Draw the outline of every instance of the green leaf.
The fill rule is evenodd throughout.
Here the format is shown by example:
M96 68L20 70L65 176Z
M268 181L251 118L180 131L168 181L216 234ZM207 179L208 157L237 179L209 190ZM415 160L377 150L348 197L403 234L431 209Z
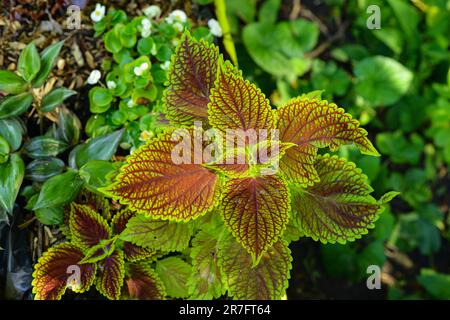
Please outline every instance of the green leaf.
M22 142L22 137L26 130L26 129L20 119L16 118L9 118L5 119L0 119L0 135L8 142L10 146L12 151L16 151L20 146Z
M439 273L431 269L422 269L420 274L417 278L418 282L425 288L427 292L431 294L434 298L446 300L450 299L450 274L445 274Z
M92 192L98 192L98 189L106 186L107 182L108 182L107 177L109 173L116 169L113 163L108 161L100 160L93 160L88 162L80 168L79 173L81 177L85 182L85 187Z
M83 182L76 171L70 171L53 177L44 182L37 201L33 208L33 210L49 207L54 207L63 205L71 202L78 194L83 184Z
M354 72L356 79L355 92L359 95L370 105L375 107L382 106L388 106L398 101L400 97L407 93L413 79L413 73L397 61L387 57L381 56L373 56L362 60L355 63Z
M75 95L78 92L62 87L53 90L46 95L43 98L40 111L43 112L50 112L63 103L64 100L71 96Z
M81 167L89 161L94 160L102 160L109 161L115 153L120 142L123 134L124 130L122 129L103 136L98 137L90 140L86 143L82 145L80 145L73 149L69 156L69 163L71 167L77 168Z
M397 196L401 194L400 192L394 191L390 191L386 193L379 199L379 201L381 204L385 204L389 202Z
M27 83L19 76L13 72L8 70L0 70L0 92L3 92L11 94L17 94L21 93L25 91L27 87Z
M20 115L28 110L31 105L33 101L33 97L31 93L27 92L12 96L8 96L0 101L0 119L2 119Z
M141 214L139 214L130 219L125 230L120 234L120 239L131 242L139 246L165 251L180 251L188 247L190 239L193 233L193 228L192 224L180 222L174 222L155 220L149 218Z
M49 208L44 208L36 210L35 211L36 216L39 221L40 222L46 225L59 225L63 223L64 221L64 212L63 208L59 207L47 207Z
M0 208L5 209L8 213L12 214L14 204L24 177L25 166L23 161L21 157L17 154L13 154L9 156L9 161L0 165Z
M22 51L19 57L18 66L18 71L27 82L31 82L36 76L40 70L41 66L41 62L39 54L37 50L34 42L29 43Z
M95 263L101 261L110 256L116 251L115 243L115 239L109 239L107 240L102 240L97 244L90 247L85 250L85 254L84 258L79 263ZM122 256L123 261L123 253L121 250Z
M61 153L68 148L67 144L59 140L52 138L44 136L39 136L33 138L26 143L24 147L26 154L33 158L38 158L55 156Z
M188 280L190 276L192 271L192 267L182 259L178 257L169 257L162 260L157 261L155 270L164 284L166 291L167 295L174 298L185 298L189 296L188 287Z
M370 194L373 190L367 183L367 177L354 164L336 156L331 157L327 154L316 158L315 165L320 181L305 190L293 186L291 190L293 218L306 237L311 237L324 243L344 243L348 241L353 241L368 233L368 228L374 228L374 222L378 217L381 206Z
M413 48L417 46L419 39L419 31L418 27L421 19L419 14L413 5L407 2L400 0L389 0L387 1L392 8L399 22L400 26L407 38L407 44Z
M403 35L402 34L398 29L386 27L384 27L380 29L375 29L372 31L375 37L379 39L382 42L395 53L399 54L402 52L404 41Z
M61 174L65 166L64 162L58 158L48 157L42 158L36 159L29 163L26 168L26 178L30 179L37 182L42 182L56 175Z
M57 58L64 43L64 39L63 41L58 42L49 46L43 50L40 56L41 66L40 70L38 74L34 80L33 86L36 88L41 87L47 79L48 76L55 63Z
M225 277L228 288L228 294L238 300L272 300L281 299L285 294L287 288L290 275L292 257L286 243L280 240L263 255L259 264L254 267L251 255L236 241L232 237L228 236L221 242L220 246L219 257L220 267Z
M278 17L278 13L280 8L281 2L280 0L265 0L263 4L259 10L259 12L258 17L260 22L273 23L275 23Z
M108 110L113 99L113 96L110 90L106 88L98 87L93 87L89 92L90 109L92 113L102 113Z
M80 134L82 129L82 125L79 119L76 114L69 110L65 108L60 108L58 118L58 129L57 134L59 138L65 142L70 145L75 145L79 142Z
M10 151L10 147L8 142L1 136L0 137L0 164L2 164L6 162L8 160Z

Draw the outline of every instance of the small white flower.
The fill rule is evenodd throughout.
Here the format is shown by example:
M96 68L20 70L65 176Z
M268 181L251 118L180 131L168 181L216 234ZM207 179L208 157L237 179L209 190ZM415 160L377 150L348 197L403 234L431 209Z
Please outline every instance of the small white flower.
M93 85L97 83L100 80L101 76L101 72L99 70L95 69L96 70L92 70L87 80L87 83Z
M182 23L178 22L174 22L173 25L174 29L178 31L178 32L182 32L184 28L184 25Z
M138 67L134 67L134 69L133 70L136 76L141 76L145 70L147 70L149 68L149 64L146 62L143 63L139 66Z
M212 35L217 37L221 37L222 35L222 29L218 21L214 19L210 19L208 22L208 26Z
M144 9L143 12L146 16L152 19L156 19L160 17L161 13L161 10L159 6L155 5L150 5L150 6Z
M127 106L130 108L134 107L135 104L134 103L132 99L131 99L127 102Z
M108 88L113 90L114 89L117 87L116 83L113 81L107 81L107 86Z
M92 11L90 16L91 18L94 22L98 22L102 20L103 19L105 15L106 8L105 6L100 4L101 3L97 3L94 11Z
M151 23L149 19L145 18L141 21L141 22L143 29L150 29L151 27Z
M146 38L150 36L152 32L151 29L142 29L141 33L141 37L144 38Z
M187 16L185 12L178 9L171 12L166 19L166 21L170 24L177 22L185 23L187 20Z
M170 61L167 61L165 62L160 65L161 69L166 70L168 70L170 65Z
M144 141L144 142L150 139L154 136L154 132L145 130L140 133L139 141Z

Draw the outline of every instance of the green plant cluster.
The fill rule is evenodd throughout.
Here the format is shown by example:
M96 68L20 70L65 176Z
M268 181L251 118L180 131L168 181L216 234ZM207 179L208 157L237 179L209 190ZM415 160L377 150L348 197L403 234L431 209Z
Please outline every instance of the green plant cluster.
M371 158L360 154L352 147L340 149L339 154L353 161L366 172L377 193L392 189L402 192L391 208L382 214L374 233L368 236L363 245L323 245L320 262L330 276L353 282L360 282L367 277L366 267L372 264L383 266L387 260L386 247L408 254L418 254L425 257L424 270L415 274L417 282L426 289L417 293L418 297L450 298L447 288L449 270L438 266L449 239L448 196L448 166L450 162L450 37L450 3L444 0L410 1L397 0L355 1L327 0L319 7L307 7L313 15L292 20L280 19L287 11L281 11L282 2L278 0L248 1L227 0L228 12L241 66L246 76L259 84L276 105L302 93L323 88L322 97L332 100L349 110L372 133L383 158ZM366 11L370 5L377 5L381 11L380 29L368 29L367 20L371 14ZM389 291L392 298L410 297L404 295L404 286L410 280L399 278ZM340 257L340 263L335 263L336 257Z

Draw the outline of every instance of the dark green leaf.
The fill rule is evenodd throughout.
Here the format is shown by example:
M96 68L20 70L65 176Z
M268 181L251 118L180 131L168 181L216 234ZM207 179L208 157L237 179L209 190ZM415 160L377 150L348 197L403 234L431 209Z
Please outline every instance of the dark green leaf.
M43 98L40 111L43 112L50 112L60 105L61 105L64 100L69 97L76 94L78 92L62 87L61 88L57 88L53 90L49 93Z
M17 118L9 118L5 119L0 119L0 136L7 140L10 146L12 151L16 151L20 146L22 142L22 135L24 134L25 130L23 123Z
M21 93L25 91L27 87L27 83L19 76L13 72L12 71L4 70L0 70L0 92L5 92L11 94L17 94Z
M48 157L50 158L42 158L34 160L26 166L26 178L33 180L33 181L42 182L56 175L61 174L65 166L64 162L57 158Z
M13 210L14 204L23 180L25 168L24 163L21 157L17 154L13 154L9 157L9 161L5 163L0 165L0 207L7 211L7 212L11 214Z
M55 139L50 137L42 136L37 137L33 138L25 144L25 150L28 155L33 158L47 157L51 156L55 156L67 149L68 145L64 142Z
M39 54L37 50L34 42L29 43L22 51L19 58L18 65L18 71L27 82L31 82L35 78L39 71L41 67L41 62Z
M40 56L41 66L40 70L38 74L34 80L33 87L42 87L55 63L56 59L57 58L64 43L64 40L51 45L45 49L43 51Z
M65 108L61 108L59 111L58 125L58 129L57 133L59 138L68 144L73 145L77 144L79 140L82 127L81 123L79 119L76 114L69 110Z
M35 210L35 213L38 220L42 223L46 225L58 225L63 223L64 221L64 211L62 207L50 207L48 208L44 208Z
M79 173L81 177L85 182L85 187L89 190L96 193L99 188L106 186L108 174L114 170L115 170L114 164L110 162L102 160L93 160L88 162L80 168Z
M33 98L31 93L26 92L16 95L12 96L8 96L0 102L0 119L9 118L9 117L21 115L22 113L26 112L31 105Z

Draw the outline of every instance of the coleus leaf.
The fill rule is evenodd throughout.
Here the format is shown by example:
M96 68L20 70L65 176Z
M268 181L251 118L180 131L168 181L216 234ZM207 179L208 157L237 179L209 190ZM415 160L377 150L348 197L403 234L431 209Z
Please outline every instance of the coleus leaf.
M71 204L71 209L69 221L69 225L72 242L83 249L88 249L100 243L100 241L109 239L111 236L111 230L105 219L102 217L88 206L84 205L73 204Z
M138 215L130 219L125 230L121 233L120 238L125 241L128 241L138 246L147 247L155 250L170 251L180 251L186 248L189 244L190 239L193 233L193 229L192 224L187 223L156 220L151 219L143 215L138 214Z
M192 272L192 267L186 262L180 258L175 256L172 256L167 258L157 261L155 270L164 284L165 289L168 296L175 298L184 298L188 297L189 293L188 286L188 280Z
M165 298L165 290L164 285L154 270L147 264L139 263L140 264L132 263L126 265L126 273L122 293L122 297L126 299L151 300L161 300Z
M128 241L124 241L122 246L125 258L128 261L134 262L145 259L155 259L161 254L156 250L150 248L138 246ZM113 233L118 235L122 233L125 229L128 222L132 217L136 216L136 213L125 209L116 214L113 218L111 224Z
M292 181L306 186L312 185L320 180L314 167L314 160L317 154L318 148L329 147L333 151L343 144L355 143L362 153L378 156L380 156L367 137L367 132L363 129L359 127L358 121L354 119L341 108L338 108L335 104L322 100L303 98L294 98L286 104L278 108L278 128L281 141L294 143L298 145L287 150L285 156L281 159L280 167L284 174Z
M288 221L290 206L288 189L285 182L279 176L262 176L260 177L255 177L234 179L227 182L221 205L223 218L226 226L231 230L233 234L244 247L252 256L256 265L266 250L270 248L281 236Z
M208 122L207 106L209 102L209 98L210 90L214 85L216 79L219 57L219 53L217 47L203 40L198 41L188 35L184 35L177 49L171 63L171 67L168 74L169 82L169 86L165 92L166 117L175 125L190 126L196 121Z
M192 249L190 254L192 261L192 274L188 281L191 298L200 299L208 300L220 297L225 294L226 290L224 279L218 264L218 255L219 247L218 234L214 233L219 230L212 230L204 229L196 235L192 242Z
M355 240L368 232L367 228L372 228L374 222L378 217L381 206L370 194L373 190L367 182L367 177L354 164L336 156L323 155L317 157L314 166L321 181L316 184L304 190L295 186L291 188L292 207L294 220L304 235L325 243L329 242L333 243L337 242L342 243Z
M219 177L201 164L193 162L177 164L173 159L172 154L179 147L179 143L184 143L171 138L173 131L166 131L137 150L127 158L127 162L121 169L113 184L107 188L106 192L133 210L144 213L154 218L168 219L179 221L187 221L197 218L217 205L219 193ZM189 150L194 149L191 155L196 158L194 151L196 149L192 143ZM189 135L192 131L187 131Z
M96 264L79 264L78 262L83 258L84 254L77 246L69 243L62 243L52 247L41 256L35 266L35 270L33 274L33 291L36 300L59 300L65 292L66 288L69 287L74 291L80 293L88 290L92 284L95 278L96 268Z
M210 102L208 105L208 118L211 125L215 128L223 132L228 130L239 129L249 133L248 130L253 129L253 130L264 129L268 130L275 127L275 119L269 102L259 88L243 78L241 72L237 73L230 68L224 67L218 75L215 86L211 91Z
M85 254L84 258L79 262L82 263L94 263L103 260L108 257L114 252L116 248L115 244L116 238L112 238L114 239L102 240L97 244L93 246L86 250L85 249Z
M291 263L292 259L287 243L281 240L274 244L262 257L260 262L257 266L253 266L252 258L242 246L231 237L229 236L221 241L219 255L220 267L228 285L228 292L234 299L257 300L270 300L281 299L287 289L290 276Z
M98 291L106 297L111 300L118 300L121 295L121 291L124 280L125 272L125 267L124 255L121 250L115 250L112 254L98 263L99 271L96 280L96 287Z

